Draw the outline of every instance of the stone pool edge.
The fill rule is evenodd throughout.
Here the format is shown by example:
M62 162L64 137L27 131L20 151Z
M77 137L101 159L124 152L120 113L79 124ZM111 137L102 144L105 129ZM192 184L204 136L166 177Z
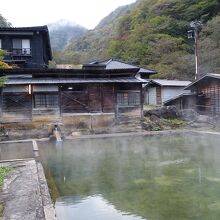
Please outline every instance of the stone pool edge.
M3 214L2 220L9 219L13 216L13 219L18 220L22 219L26 217L31 220L39 220L37 219L46 220L57 220L54 206L50 196L48 187L44 173L43 168L41 163L36 161L34 158L27 158L29 159L5 160L0 162L4 166L12 166L16 168L11 171L4 181L3 189L2 194L3 198L3 202L5 202L5 210ZM21 197L24 197L24 201L21 200Z
M116 133L100 134L82 135L68 136L64 138L67 140L82 139L86 139L93 138L91 139L100 138L119 137L138 136L149 136L158 135L177 134L187 133L191 134L193 133L196 134L207 134L216 135L220 135L220 130L219 132L215 131L211 131L195 130L182 129L178 130L173 130L155 131L146 131L136 132L120 133ZM42 141L41 139L40 141Z
M65 140L84 139L93 138L91 139L98 138L118 137L137 136L149 136L158 135L175 134L188 133L203 134L220 135L220 131L214 131L194 130L183 129L177 130L179 129L175 130L171 130L155 131L146 131L134 132L120 133L116 133L96 134L88 134L90 135L83 134L79 134L68 136L67 136L63 139ZM50 138L30 138L32 139L14 140L4 141L0 141L0 144L13 143L32 142L33 144L33 140L41 142L50 140Z
M38 172L39 185L41 194L42 202L45 218L45 220L57 220L56 215L55 209L50 195L48 186L44 172L42 164L40 162L36 162L36 164Z

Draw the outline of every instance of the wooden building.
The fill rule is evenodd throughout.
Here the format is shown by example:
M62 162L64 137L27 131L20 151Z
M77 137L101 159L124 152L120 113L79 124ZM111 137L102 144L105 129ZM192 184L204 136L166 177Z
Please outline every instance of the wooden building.
M186 96L187 95L182 95L173 99L169 100L164 104L166 105L175 105L179 107L177 108L184 109L193 109L197 111L198 113L208 115L214 116L216 115L220 115L220 74L208 74L192 83L185 88L185 90L189 90L192 92Z
M112 124L116 121L124 120L134 118L139 120L142 116L143 103L142 94L142 84L145 82L135 77L139 69L135 68L129 69L104 69L97 65L85 66L84 69L0 69L0 73L7 78L5 85L1 92L1 110L0 118L3 123L14 122L28 122L37 125L47 124L50 122L60 122L66 125L74 125L75 127L104 126Z
M191 83L190 81L170 80L169 80L154 79L149 81L146 87L145 99L145 103L149 105L163 105L166 101L175 97L183 93L185 87Z
M3 61L9 64L15 64L21 68L47 68L49 60L52 60L52 56L50 43L49 34L47 26L40 26L38 27L21 27L17 28L9 27L0 27L0 49L7 51L7 52Z

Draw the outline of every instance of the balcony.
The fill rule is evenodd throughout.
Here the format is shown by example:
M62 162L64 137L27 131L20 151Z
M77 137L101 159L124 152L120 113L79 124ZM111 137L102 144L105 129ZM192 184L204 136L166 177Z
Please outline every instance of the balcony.
M22 64L26 63L28 58L31 58L32 54L31 48L13 48L15 49L8 50L4 56L4 57L3 61L9 64Z
M11 52L10 53L11 56L31 56L31 51L32 53L31 48L13 48Z

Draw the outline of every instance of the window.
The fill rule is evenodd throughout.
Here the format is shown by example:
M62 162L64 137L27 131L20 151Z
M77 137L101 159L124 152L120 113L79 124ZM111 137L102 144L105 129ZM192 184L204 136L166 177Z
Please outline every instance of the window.
M35 94L34 97L34 107L37 108L57 108L59 104L58 98L58 94Z
M120 92L122 93L117 93L117 101L119 106L136 106L140 105L140 92Z
M13 55L30 55L31 53L30 43L30 39L13 39Z
M0 38L0 51L2 48L2 40Z

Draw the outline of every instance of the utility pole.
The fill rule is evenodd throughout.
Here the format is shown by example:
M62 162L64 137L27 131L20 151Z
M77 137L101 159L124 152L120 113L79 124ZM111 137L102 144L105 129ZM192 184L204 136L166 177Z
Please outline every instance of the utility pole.
M192 21L190 24L191 30L188 31L188 39L194 38L194 45L195 61L195 79L196 81L199 77L199 65L198 48L198 42L199 32L201 28L202 24L201 22L196 20L197 21Z

